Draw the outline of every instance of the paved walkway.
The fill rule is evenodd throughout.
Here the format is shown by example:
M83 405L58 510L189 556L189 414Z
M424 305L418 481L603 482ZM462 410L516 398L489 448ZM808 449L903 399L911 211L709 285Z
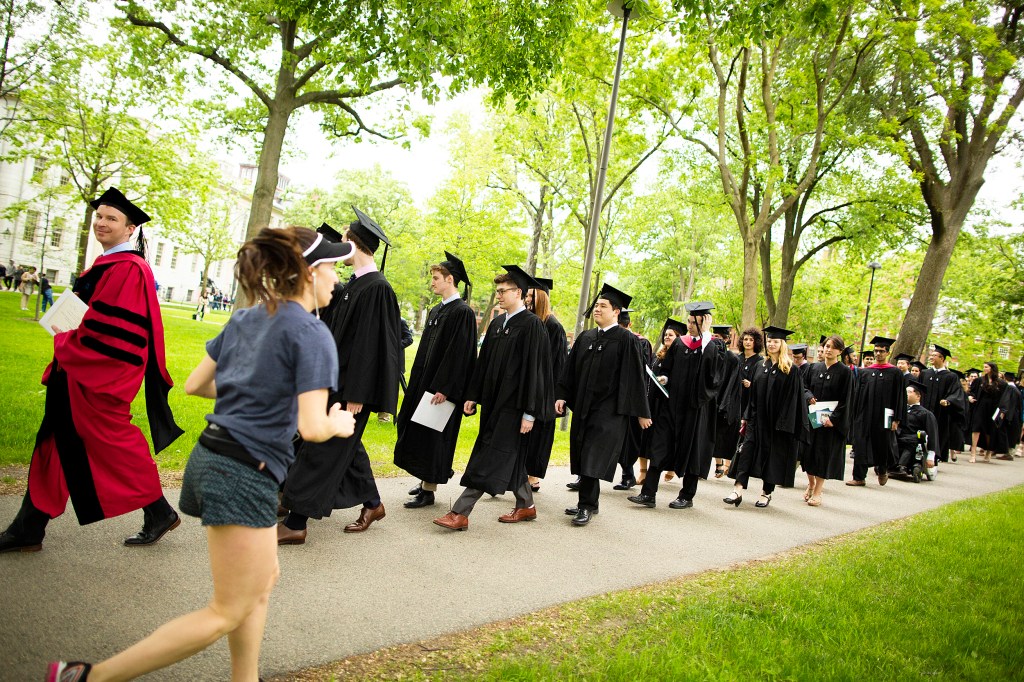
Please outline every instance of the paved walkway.
M656 510L637 507L602 483L601 513L587 528L572 528L562 510L575 501L564 485L570 476L565 468L552 469L536 499L540 516L535 523L500 525L495 518L513 507L512 495L482 499L472 515L469 532L453 533L430 524L461 491L454 485L445 486L435 507L415 511L402 508L411 479L387 479L379 481L388 516L362 535L344 535L342 526L357 516L351 509L312 525L306 546L280 548L281 580L273 595L262 660L264 674L271 675L516 616L562 602L753 559L960 500L1024 483L1024 461L968 465L946 465L936 482L916 484L898 481L856 489L829 481L822 508L810 508L801 501L802 489L778 490L769 509L754 509L752 493L737 510L720 502L732 486L724 480L701 483L694 510L671 510L666 505L678 492L678 481L662 485ZM0 587L2 599L0 680L40 680L47 660L59 657L98 660L132 643L168 619L205 604L211 590L203 532L197 520L190 518L153 548L128 549L120 542L141 524L140 512L82 528L69 512L51 524L43 552L0 556ZM148 680L216 680L229 678L227 647L223 643ZM0 523L14 516L20 499L5 495L0 498ZM174 504L177 490L167 492Z

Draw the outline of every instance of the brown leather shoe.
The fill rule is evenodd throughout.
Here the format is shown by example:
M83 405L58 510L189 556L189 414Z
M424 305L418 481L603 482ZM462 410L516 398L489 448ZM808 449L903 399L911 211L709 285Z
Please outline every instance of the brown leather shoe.
M510 513L503 515L498 518L499 522L506 523L517 523L523 521L535 520L537 516L536 507L532 507L528 508L516 508Z
M373 522L385 518L385 512L384 505L381 504L375 508L368 508L364 506L361 510L359 517L356 521L344 527L344 532L349 533L363 532L367 530Z
M462 531L468 529L468 517L450 511L442 517L433 520L434 524L453 530Z
M301 530L294 530L279 522L277 525L277 545L300 545L304 544L308 533L305 529Z
M845 482L846 486L853 486L862 487L866 486L866 482L862 480L852 479Z
M881 486L887 485L886 484L888 480L888 475L887 473L885 474L879 474L877 478L878 478L878 484Z

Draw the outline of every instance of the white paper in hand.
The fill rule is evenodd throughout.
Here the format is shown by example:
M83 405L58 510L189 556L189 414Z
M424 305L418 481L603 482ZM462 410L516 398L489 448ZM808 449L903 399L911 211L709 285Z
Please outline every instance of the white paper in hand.
M443 431L451 415L455 408L455 404L450 401L446 401L438 405L430 404L434 394L425 391L411 419L414 422L432 429L439 432Z
M54 303L38 322L53 337L55 333L52 327L56 327L63 331L77 329L80 325L89 306L70 290L66 290L58 297Z

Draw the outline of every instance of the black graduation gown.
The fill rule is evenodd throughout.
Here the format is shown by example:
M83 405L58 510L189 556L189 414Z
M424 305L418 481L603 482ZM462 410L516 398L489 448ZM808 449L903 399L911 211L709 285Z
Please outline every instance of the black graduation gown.
M747 422L744 440L739 459L737 474L745 473L766 483L789 487L794 486L797 445L807 440L809 425L803 387L798 369L793 367L788 374L783 372L766 357L759 367L751 387L745 418Z
M638 345L632 332L617 326L605 332L595 329L584 331L574 343L565 368L556 387L556 398L565 401L573 413L570 434L570 461L572 474L613 481L621 447L630 419L650 417L644 385L645 370Z
M866 466L874 466L888 471L895 465L897 458L895 432L885 426L885 408L893 410L892 420L902 421L906 412L906 394L905 383L901 372L893 366L881 366L873 365L859 370L854 401L854 416L853 433L855 456L862 459Z
M663 471L671 470L680 476L690 474L706 478L711 464L715 443L715 425L716 397L722 383L727 350L719 339L712 339L702 348L691 350L680 338L670 347L662 362L661 373L668 377L669 409L659 423L655 423L648 455L651 460L651 466Z
M438 304L430 310L411 371L408 387L400 410L396 416L397 441L394 452L394 464L416 477L430 483L446 483L453 474L452 465L463 413L466 387L472 374L476 358L476 315L464 300L456 300L446 304ZM424 393L432 394L441 392L456 406L442 432L413 422L412 417Z
M551 420L537 421L528 436L527 472L529 476L544 478L548 466L556 428L557 418ZM552 313L543 323L548 336L550 346L552 375L552 385L557 381L565 365L568 354L568 344L564 328Z
M1022 420L1022 396L1019 388L1013 384L1007 384L1007 388L1000 405L1002 413L1002 421L1001 428L1005 429L1008 452L1018 446L1021 440Z
M723 376L716 401L717 406L716 415L714 458L731 460L734 456L739 439L739 425L741 414L741 362L739 356L728 350L723 357Z
M801 450L801 468L812 476L843 481L846 459L845 449L851 422L850 407L853 382L853 374L847 366L838 361L829 367L822 361L808 366L804 373L804 386L818 402L838 401L838 405L829 417L833 427L821 427L810 431L808 445Z
M1004 406L1004 397L1008 389L1008 384L1004 382L996 385L986 384L983 377L978 377L971 385L971 393L976 397L971 426L972 432L979 433L978 448L986 450L994 454L1005 454L1010 450L1005 425L1005 419L994 420L993 416L997 410Z
M624 477L628 476L626 472L632 472L633 466L640 455L643 443L643 434L645 430L641 428L637 420L629 420L619 456L619 464L622 468ZM645 366L650 366L652 358L653 349L649 340L642 336L634 333L634 339L638 346L642 360ZM649 390L649 378L644 370L644 383L645 391Z
M650 460L650 451L655 425L661 422L667 422L670 408L669 400L661 390L648 377L647 388L647 399L652 422L652 427L642 431L640 457ZM651 369L655 376L663 376L662 360L655 355L652 362Z
M746 380L752 384L764 359L763 355L755 354L746 358L741 351L738 355L740 362L740 418L744 420L749 402L752 387L744 387L741 381ZM732 456L734 463L730 468L727 474L729 478L735 479L738 469L735 465L735 460L737 460L745 438L739 434L739 426L737 426L737 446Z
M941 462L949 461L949 450L962 450L964 445L962 436L966 413L967 400L957 376L947 369L940 372L933 369L927 369L921 373L920 382L925 385L926 389L921 401L922 406L933 414L938 427L936 454ZM949 401L949 406L939 405L942 400Z
M937 452L935 447L941 443L941 438L937 421L933 414L921 404L919 403L907 407L906 418L900 424L897 433L897 439L899 447L899 454L898 465L909 469L913 466L915 453L918 441L918 432L923 431L926 435L926 451Z
M363 409L356 418L356 432L348 439L334 438L322 443L303 442L285 481L283 505L294 512L314 518L329 516L332 510L361 505L378 494L367 454L360 441L370 412L395 413L397 405L399 379L402 374L401 319L396 296L382 273L372 272L335 287L330 305L320 313L337 343L339 361L338 391L330 395L328 404L354 402L363 403Z
M505 315L495 318L488 327L466 396L480 406L480 429L460 485L494 494L517 489L526 479L526 460L528 438L520 433L521 421L525 413L540 421L552 421L554 417L554 400L551 376L551 356L549 338L543 323L531 311L523 310L509 318Z

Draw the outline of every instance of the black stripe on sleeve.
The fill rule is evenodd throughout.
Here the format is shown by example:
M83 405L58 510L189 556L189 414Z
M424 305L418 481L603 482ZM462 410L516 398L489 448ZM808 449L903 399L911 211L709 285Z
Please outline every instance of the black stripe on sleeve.
M102 355L140 367L143 363L143 358L130 352L111 346L93 337L86 336L82 336L81 341L82 345Z
M83 324L86 328L94 332L119 339L140 348L144 348L147 342L147 338L123 328L93 319L86 319Z
M150 327L150 322L147 317L124 308L101 301L96 301L91 304L93 308L99 312L112 317L118 318L141 327L148 330Z

